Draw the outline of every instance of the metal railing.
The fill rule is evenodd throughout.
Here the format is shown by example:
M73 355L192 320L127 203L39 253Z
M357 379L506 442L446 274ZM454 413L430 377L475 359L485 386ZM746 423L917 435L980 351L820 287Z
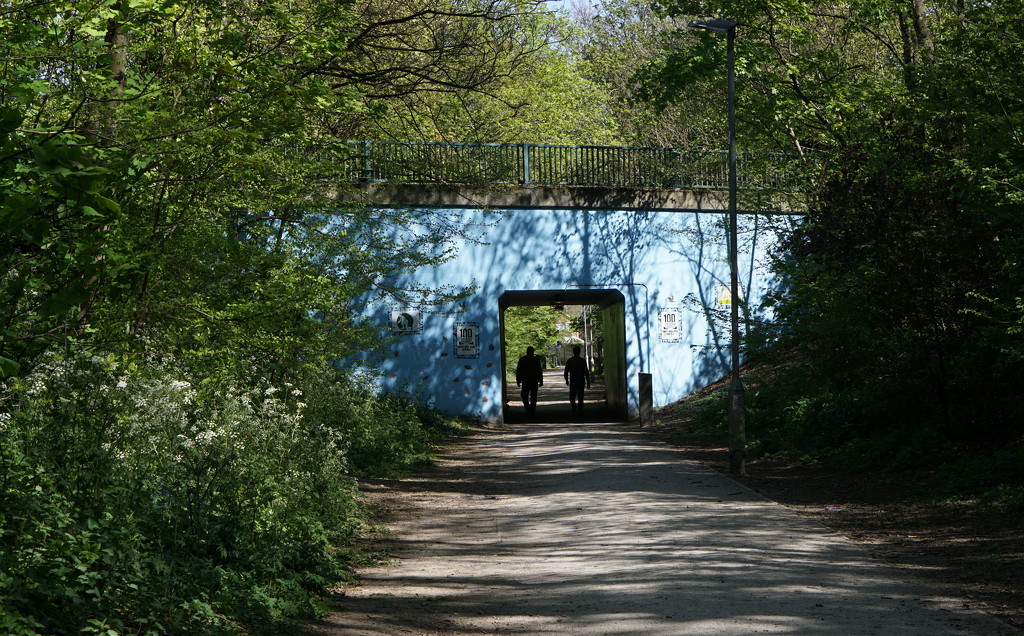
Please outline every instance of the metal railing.
M688 150L658 148L532 144L491 144L424 142L355 141L330 153L343 179L354 182L383 183L478 185L502 184L544 186L655 189L728 189L728 151ZM741 153L738 157L738 184L744 188L780 189L793 182L795 159L780 153Z

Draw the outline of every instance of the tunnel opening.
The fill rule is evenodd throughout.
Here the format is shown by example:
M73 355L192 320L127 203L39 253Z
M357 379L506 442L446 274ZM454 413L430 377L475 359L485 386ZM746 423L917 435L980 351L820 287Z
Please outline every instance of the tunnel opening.
M627 398L625 319L625 298L617 289L587 289L539 290L506 291L499 299L501 358L502 416L504 421L626 421L628 408ZM544 363L544 383L538 392L536 414L528 414L522 402L514 371L520 356L525 354L524 344L532 341L519 335L523 323L546 321L546 311L530 311L550 308L553 321L562 323L554 340L546 339L543 344L533 345ZM574 415L569 399L569 389L564 379L565 362L570 357L574 346L580 346L580 355L586 359L595 381L584 395L584 407L581 413Z

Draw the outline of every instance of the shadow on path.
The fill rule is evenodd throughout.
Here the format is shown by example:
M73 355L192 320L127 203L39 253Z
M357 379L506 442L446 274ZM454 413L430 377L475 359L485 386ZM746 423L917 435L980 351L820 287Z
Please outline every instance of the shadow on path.
M455 445L439 467L410 479L376 483L368 489L392 508L391 564L362 571L359 584L346 589L338 610L320 626L325 633L352 635L413 634L642 634L649 635L787 633L792 634L863 634L931 636L950 634L1010 634L1018 632L984 614L964 609L959 600L940 597L911 576L874 560L862 548L721 475L684 459L640 430L621 424L537 422L513 424L496 431L482 431L467 443Z

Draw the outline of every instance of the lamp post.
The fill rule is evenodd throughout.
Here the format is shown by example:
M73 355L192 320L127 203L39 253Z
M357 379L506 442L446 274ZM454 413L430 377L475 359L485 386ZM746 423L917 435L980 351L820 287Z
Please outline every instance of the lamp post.
M745 431L744 390L740 374L739 351L740 336L739 329L738 250L737 178L736 124L735 119L735 56L734 49L736 21L731 19L704 20L693 20L688 23L689 27L727 34L727 65L728 79L727 98L729 146L729 222L728 243L730 274L731 318L731 381L729 391L729 467L732 474L745 474Z

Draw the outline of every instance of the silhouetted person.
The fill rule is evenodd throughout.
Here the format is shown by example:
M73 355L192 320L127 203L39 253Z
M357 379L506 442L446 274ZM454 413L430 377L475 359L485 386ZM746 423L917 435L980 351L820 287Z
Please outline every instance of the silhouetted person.
M531 415L535 413L537 400L538 387L543 385L543 370L539 358L534 355L535 348L531 346L527 348L526 354L519 359L516 370L516 384L522 388L521 395L526 412Z
M591 375L586 360L580 356L581 347L573 346L573 356L566 361L564 375L566 382L569 387L569 398L573 414L581 414L584 401L584 387L589 389L591 384Z

